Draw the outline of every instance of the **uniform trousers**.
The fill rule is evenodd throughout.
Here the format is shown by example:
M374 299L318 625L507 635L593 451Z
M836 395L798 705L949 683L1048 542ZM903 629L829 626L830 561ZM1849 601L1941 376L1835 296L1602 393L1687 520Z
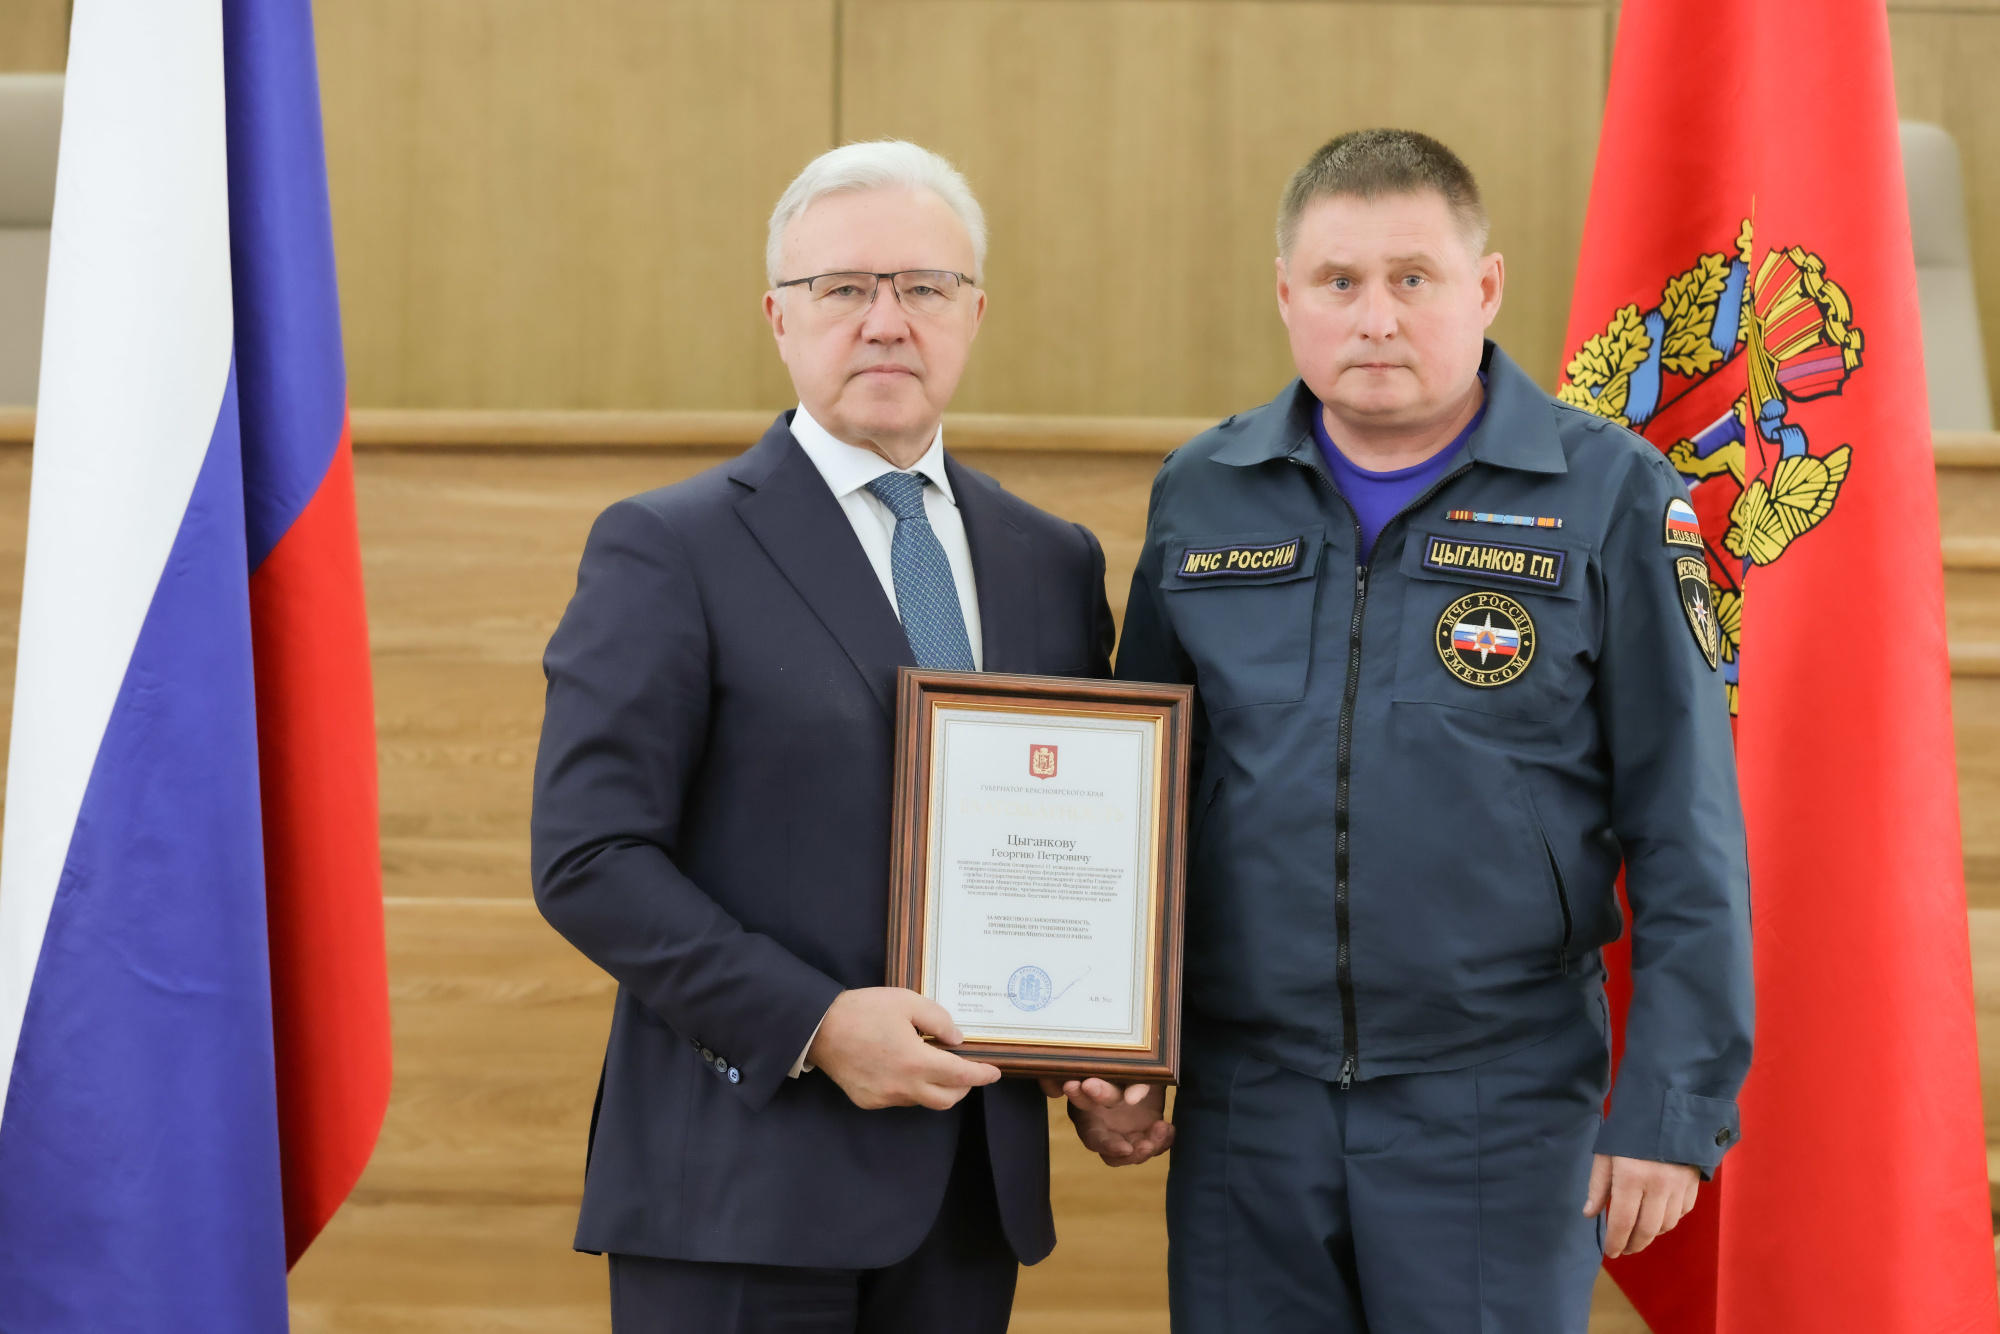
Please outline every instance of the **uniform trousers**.
M1168 1187L1170 1293L1174 1334L1582 1334L1601 1255L1599 1221L1581 1216L1610 1068L1601 1022L1589 1016L1524 1049L1457 1071L1379 1077L1342 1088L1219 1045L1189 1044L1175 1114L1177 1132Z
M975 1088L964 1101L957 1151L937 1220L914 1253L897 1263L880 1269L815 1268L699 1262L617 1254L609 1256L613 1334L939 1334L1003 1334L1008 1326L1019 1267L1002 1228L987 1149L981 1092Z

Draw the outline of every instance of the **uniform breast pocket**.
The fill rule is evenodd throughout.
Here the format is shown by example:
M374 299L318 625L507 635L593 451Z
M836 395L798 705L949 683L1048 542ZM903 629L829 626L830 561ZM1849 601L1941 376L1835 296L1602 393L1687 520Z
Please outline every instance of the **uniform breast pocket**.
M1249 705L1294 702L1304 697L1312 650L1312 634L1324 527L1306 529L1194 536L1170 542L1164 549L1166 570L1161 579L1162 603L1178 639L1195 664L1204 705L1211 713Z
M1404 576L1399 651L1394 697L1397 702L1445 705L1503 717L1548 721L1566 717L1588 697L1595 654L1594 607L1586 594L1589 551L1561 544L1538 531L1529 539L1417 531L1410 534L1398 572Z

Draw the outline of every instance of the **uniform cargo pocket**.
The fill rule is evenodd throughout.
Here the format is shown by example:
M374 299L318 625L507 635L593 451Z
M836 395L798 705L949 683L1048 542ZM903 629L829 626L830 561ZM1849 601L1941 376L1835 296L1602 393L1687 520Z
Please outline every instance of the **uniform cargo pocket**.
M1575 921L1569 894L1561 866L1544 832L1541 836L1551 875L1557 904L1560 911L1560 937L1555 950L1558 971L1566 976L1571 970L1570 952L1575 933Z
M1294 702L1303 698L1311 658L1313 622L1324 527L1198 536L1171 541L1163 549L1166 567L1160 583L1164 611L1181 645L1194 662L1203 704L1210 713L1255 704Z

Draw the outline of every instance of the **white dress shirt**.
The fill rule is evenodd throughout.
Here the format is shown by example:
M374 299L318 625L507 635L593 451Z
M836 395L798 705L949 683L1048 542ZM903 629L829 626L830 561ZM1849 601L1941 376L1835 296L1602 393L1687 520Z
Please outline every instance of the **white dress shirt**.
M801 404L793 418L790 429L839 502L890 603L897 608L891 560L892 540L897 521L893 512L865 487L871 480L897 469L874 451L844 443L827 432ZM950 566L976 671L983 661L981 625L972 562L963 524L945 467L941 424L928 450L908 471L924 475L932 484L924 488L926 515Z
M842 508L891 605L900 618L891 559L893 535L898 521L893 511L865 487L877 477L897 470L884 458L870 450L844 443L825 430L801 404L791 422L791 432L818 470ZM924 475L932 484L923 488L926 516L950 566L975 669L984 661L981 625L969 545L944 464L941 424L928 450L908 471ZM818 1031L817 1027L788 1073L792 1079L813 1068L805 1060Z

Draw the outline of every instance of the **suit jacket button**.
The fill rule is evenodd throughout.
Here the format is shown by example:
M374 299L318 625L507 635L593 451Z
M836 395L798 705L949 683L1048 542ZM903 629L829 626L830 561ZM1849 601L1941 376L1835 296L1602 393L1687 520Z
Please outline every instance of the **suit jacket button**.
M700 1050L701 1056L705 1063L713 1063L715 1057L713 1051L703 1046Z
M1714 1141L1719 1146L1727 1145L1731 1138L1731 1132L1727 1127L1717 1130Z
M727 1072L729 1081L733 1084L740 1082L740 1071L734 1067L730 1067Z

